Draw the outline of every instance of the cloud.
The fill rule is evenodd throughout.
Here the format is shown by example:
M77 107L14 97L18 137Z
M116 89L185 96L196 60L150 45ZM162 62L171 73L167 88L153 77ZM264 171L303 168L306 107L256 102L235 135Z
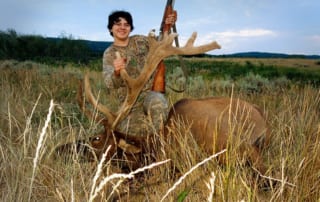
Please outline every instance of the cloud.
M83 32L84 34L80 36L79 37L79 38L88 40L97 41L113 41L113 39L106 30L105 32L93 32L87 33Z
M252 37L271 36L275 36L276 34L275 32L270 30L264 29L242 29L244 30L233 31L229 31L214 33L217 36L221 38L230 38L241 37L243 38Z
M277 36L276 32L271 30L258 28L256 29L243 29L235 31L228 31L216 33L212 36L216 36L216 40L220 43L224 50L228 52L235 52L241 50L245 50L250 49L263 41L266 41L271 37Z
M320 35L314 35L310 37L311 41L317 44L320 44Z
M272 37L277 36L277 33L274 31L266 29L256 28L258 29L244 29L232 31L214 32L210 32L204 35L199 32L195 45L199 45L208 43L212 41L217 41L222 47L223 48L217 52L233 52L239 49L241 49L251 45L258 40L262 41L267 39L268 38ZM179 39L182 45L185 44L185 43L189 36L180 36Z
M270 37L278 35L274 31L265 29L241 29L243 30L234 31L214 32L207 33L206 35L198 37L197 43L200 44L207 43L213 40L216 40L221 42L227 44L240 39L252 39L252 37L257 37L255 38L264 37ZM182 37L182 41L186 41L186 37Z
M205 17L201 18L197 18L181 22L178 22L179 28L184 29L192 27L193 28L197 27L206 26L210 25L215 24L219 21L217 20L215 20L210 17Z

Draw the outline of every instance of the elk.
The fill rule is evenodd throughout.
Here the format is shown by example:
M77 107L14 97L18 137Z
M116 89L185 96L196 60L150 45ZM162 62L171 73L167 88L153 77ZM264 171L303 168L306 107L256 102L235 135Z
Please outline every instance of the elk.
M170 128L174 128L177 121L182 121L190 125L190 132L197 143L203 150L209 154L227 147L228 141L232 135L236 135L235 131L243 131L242 135L237 136L242 145L239 150L263 174L266 170L260 152L263 139L266 144L269 138L268 127L265 119L259 108L243 100L221 97L210 97L212 98L194 99L183 99L175 103L170 110L163 134L164 140L175 134L170 132ZM163 40L157 41L153 36L149 34L150 49L143 69L140 75L135 79L130 77L125 70L121 70L120 75L125 82L127 87L127 96L117 112L113 112L104 105L98 102L92 93L89 79L87 75L84 78L84 91L82 84L80 86L78 100L80 107L87 116L94 117L93 113L85 108L84 103L85 97L103 116L97 119L103 124L105 131L91 138L87 142L89 146L82 150L82 154L99 157L101 157L107 147L111 146L108 159L115 155L121 158L125 155L127 162L132 162L131 167L139 167L141 161L138 156L147 151L157 152L152 142L147 138L138 137L120 133L116 131L117 124L127 116L142 89L156 69L158 63L163 59L172 55L192 55L206 52L220 47L215 41L201 46L193 46L196 36L196 32L191 36L184 47L173 47L172 43L177 34L165 34ZM58 147L56 151L63 152L71 148L73 143L71 143ZM78 147L85 141L78 141L76 145Z

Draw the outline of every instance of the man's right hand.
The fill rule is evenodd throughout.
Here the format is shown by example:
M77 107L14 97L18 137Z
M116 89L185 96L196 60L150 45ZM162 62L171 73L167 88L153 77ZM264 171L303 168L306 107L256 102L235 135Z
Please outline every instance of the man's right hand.
M126 60L125 58L121 58L121 56L119 52L116 52L116 58L113 62L114 70L114 72L116 76L120 76L120 71L121 69L125 69L126 65Z
M125 69L126 63L124 58L118 58L114 60L113 63L114 68L114 72L116 76L120 76L120 71L121 69Z

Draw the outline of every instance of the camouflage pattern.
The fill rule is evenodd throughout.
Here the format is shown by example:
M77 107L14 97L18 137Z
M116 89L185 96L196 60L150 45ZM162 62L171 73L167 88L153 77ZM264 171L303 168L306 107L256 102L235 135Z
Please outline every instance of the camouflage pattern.
M116 57L116 52L120 53L121 57L126 59L126 71L131 77L136 78L140 73L143 68L149 49L149 44L146 36L138 35L130 36L129 44L125 47L121 47L113 45L106 49L103 56L103 74L109 95L115 95L117 100L121 103L123 102L126 96L126 87L121 77L115 76L114 72L113 61ZM121 132L133 135L146 135L159 130L164 120L166 120L168 109L167 101L163 94L150 91L154 75L153 75L146 85L139 96L130 113L122 122L118 124L117 130Z

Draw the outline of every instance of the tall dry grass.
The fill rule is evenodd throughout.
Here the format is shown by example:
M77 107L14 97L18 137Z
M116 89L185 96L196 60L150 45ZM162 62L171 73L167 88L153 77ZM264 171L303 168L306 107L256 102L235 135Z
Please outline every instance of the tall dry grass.
M0 163L0 201L89 201L97 185L109 179L95 196L93 201L117 200L126 201L160 201L164 196L166 201L206 201L210 200L219 201L320 201L320 91L310 86L284 85L280 87L265 88L258 92L250 93L235 88L233 96L242 98L260 106L265 111L272 134L271 145L262 152L268 169L266 178L279 181L271 190L264 191L251 184L253 170L240 163L236 152L229 147L227 165L219 166L213 159L196 168L197 164L208 157L191 138L181 139L178 145L162 144L166 149L159 150L158 161L172 160L149 170L129 177L110 178L121 170L108 161L98 166L99 162L84 163L76 156L71 156L68 163L52 155L55 147L62 143L87 137L100 129L98 124L92 123L81 114L75 102L78 79L82 77L83 70L70 66L62 68L45 66L30 62L0 61L0 68ZM168 92L168 98L172 103L183 97L231 96L232 86L237 84L226 85L225 81L210 82L197 78L191 81L186 92L179 94ZM90 72L95 84L95 89L101 89L101 100L110 102L104 92L100 72ZM53 99L54 107L48 123L50 103ZM181 123L187 134L189 128ZM180 177L188 173L178 184ZM44 136L40 137L45 126ZM175 173L176 167L181 173ZM38 144L42 137L42 144ZM175 136L184 136L182 133Z

